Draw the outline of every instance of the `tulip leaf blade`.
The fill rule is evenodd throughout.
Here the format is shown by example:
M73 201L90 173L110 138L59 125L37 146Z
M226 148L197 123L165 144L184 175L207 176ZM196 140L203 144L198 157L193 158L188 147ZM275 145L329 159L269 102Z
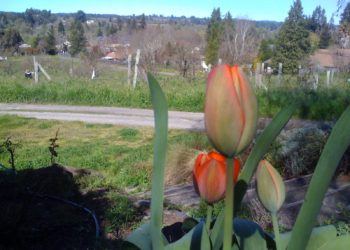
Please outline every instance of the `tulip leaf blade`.
M190 250L191 245L191 241L193 234L195 230L195 228L192 228L189 232L180 239L175 242L170 244L166 246L165 245L165 250Z
M154 151L152 178L151 201L151 219L150 226L153 249L162 249L164 245L162 240L163 236L161 232L163 221L163 212L164 190L164 171L165 167L167 146L168 128L168 107L165 95L157 81L152 74L148 73L147 77L151 94L151 99L154 112L155 128Z
M344 250L348 250L350 245L350 235L344 235L336 238L332 241L329 241L323 245L319 248L316 250L327 250L331 249Z
M214 225L210 235L211 239L211 240L213 243L213 249L215 250L220 249L221 246L223 241L223 233L222 226L224 222L224 210L222 210L217 217Z
M337 236L337 231L334 225L327 225L325 226L317 227L313 228L308 245L307 244L306 250L317 250L322 246L326 244L327 242L335 240ZM288 232L281 234L281 247L282 249L286 249L289 242L291 238L292 232Z
M305 200L297 217L296 222L293 228L290 242L287 249L303 249L308 243L313 226L322 204L323 199L340 160L350 144L350 131L349 127L350 121L350 105L343 113L333 128L317 164L312 178L310 182L309 187L305 196Z
M267 236L261 227L256 223L248 220L236 218L235 220L234 218L234 230L237 241L236 246L238 242L238 244L242 249L251 250L267 250L267 240L266 238Z
M150 232L150 225L151 224L148 223L144 224L131 233L126 239L129 242L141 249L146 250L152 250L152 244Z

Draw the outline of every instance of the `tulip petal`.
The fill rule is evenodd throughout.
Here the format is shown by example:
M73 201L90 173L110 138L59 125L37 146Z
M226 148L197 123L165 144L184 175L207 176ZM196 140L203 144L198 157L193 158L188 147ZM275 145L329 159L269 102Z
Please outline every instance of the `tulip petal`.
M248 81L245 77L243 72L237 65L232 68L233 75L237 76L238 80L241 98L241 106L243 111L244 117L243 122L244 120L244 125L239 144L236 151L239 153L243 151L250 143L253 139L256 131L257 124L258 110L258 106L255 94Z
M242 122L243 112L236 89L234 86L231 71L229 65L220 65L213 70L208 77L206 93L205 112L205 125L208 137L214 146L216 150L228 157L234 156L243 130L243 120Z
M207 154L201 152L197 157L194 167L193 172L193 180L195 189L197 193L203 199L208 203L212 204L224 198L226 187L226 177L227 171L226 158L222 155L214 151ZM236 184L238 177L240 170L240 162L236 157L233 162L234 172L232 177Z

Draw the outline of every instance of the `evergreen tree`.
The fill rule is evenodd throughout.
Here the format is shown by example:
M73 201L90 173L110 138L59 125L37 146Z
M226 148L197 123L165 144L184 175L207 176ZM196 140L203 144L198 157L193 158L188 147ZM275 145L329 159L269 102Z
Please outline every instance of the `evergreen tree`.
M261 41L259 51L259 59L263 62L273 57L274 53L274 41L271 39L265 39Z
M32 47L33 48L37 48L41 39L42 38L38 35L36 35L32 37L30 43L30 44Z
M50 55L55 55L56 53L56 41L54 31L53 25L51 25L47 34L45 38L45 46L44 48L46 53Z
M23 42L23 40L18 30L11 28L9 28L5 30L4 34L1 38L1 42L0 45L6 50L14 49L15 51L19 51L18 50L19 45Z
M141 16L140 27L141 29L145 29L146 27L146 21L145 16L143 13Z
M341 15L340 23L343 24L349 24L350 22L350 3L349 1L344 9L343 13Z
M136 19L134 16L131 21L131 30L137 30L137 24Z
M320 37L320 41L319 46L321 49L326 49L330 44L331 38L331 34L330 30L329 25L325 24L327 25L324 25L321 31Z
M206 43L207 41L205 52L206 63L209 64L209 63L213 65L217 64L218 60L218 55L222 34L222 26L220 8L215 9L214 7L207 29L206 36Z
M118 16L117 21L118 30L121 31L123 27L123 20L119 17Z
M233 30L234 31L235 27L234 29L234 22L232 16L230 12L226 12L228 13L226 14L223 22L224 26L224 28L225 34L228 30L231 34Z
M303 9L300 0L295 0L284 23L281 28L277 36L275 54L272 61L276 64L279 63L283 63L283 71L286 73L296 73L298 70L298 66L301 62L304 59L308 56L311 51L311 47L309 39L309 34L305 27L305 19L303 13Z
M63 34L61 35L65 35L65 29L63 24L61 20L58 25L58 33Z
M87 18L86 19L86 14L81 10L79 10L75 15L75 21L77 21L82 22L80 23L86 22Z
M70 40L71 46L69 51L72 56L74 56L81 52L84 52L85 50L86 40L84 32L84 29L80 21L74 21L71 25L70 29L69 40Z
M321 6L317 6L313 12L311 17L309 21L309 25L308 25L310 30L317 33L318 34L320 34L323 28L327 23L327 19L325 13L325 8L324 10Z

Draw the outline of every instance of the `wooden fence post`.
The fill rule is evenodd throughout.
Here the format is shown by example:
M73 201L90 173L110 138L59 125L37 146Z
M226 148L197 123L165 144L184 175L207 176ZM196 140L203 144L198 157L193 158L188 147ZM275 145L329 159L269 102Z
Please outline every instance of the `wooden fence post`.
M33 56L34 70L34 77L35 83L38 83L38 68L35 56Z
M278 83L281 84L282 71L283 67L282 63L279 63L278 66Z
M327 70L327 78L326 82L327 88L330 84L330 70Z
M93 66L92 71L91 80L95 79L96 77L95 69Z
M262 66L261 68L262 64L261 63L257 63L256 66L255 76L256 84L257 87L261 87L263 86L262 79ZM265 88L267 87L265 86L264 86Z
M36 63L37 65L46 77L49 81L51 81L51 77L49 75L41 65L42 64Z
M265 63L262 63L261 66L261 73L263 74L265 71Z
M135 61L135 69L133 83L133 88L137 87L136 86L137 77L138 71L138 67L140 55L140 49L137 49L137 51Z
M128 72L127 81L128 85L131 85L131 68L132 56L130 53L128 56Z

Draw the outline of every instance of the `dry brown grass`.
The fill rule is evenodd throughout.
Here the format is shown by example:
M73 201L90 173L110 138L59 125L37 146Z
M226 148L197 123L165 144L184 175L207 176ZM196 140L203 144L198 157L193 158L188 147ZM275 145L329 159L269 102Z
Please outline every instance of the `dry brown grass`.
M195 159L199 151L192 149L189 150L185 145L181 144L176 144L170 147L168 156L167 165L165 172L165 181L166 185L175 185L185 183L192 182L192 171L194 164Z

